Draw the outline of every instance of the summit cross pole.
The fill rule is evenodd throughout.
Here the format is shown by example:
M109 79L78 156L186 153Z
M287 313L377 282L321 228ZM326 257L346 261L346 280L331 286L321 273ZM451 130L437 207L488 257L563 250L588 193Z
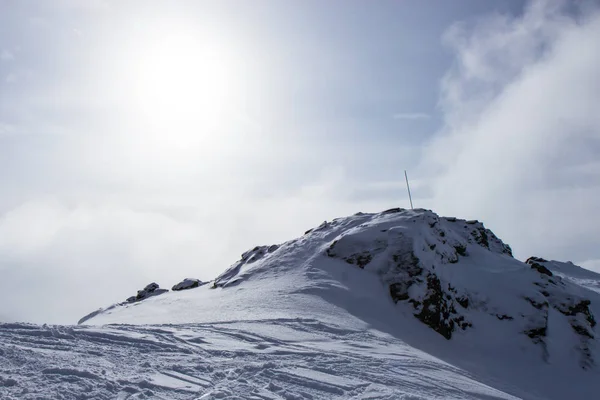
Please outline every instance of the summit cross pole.
M410 203L411 209L413 209L413 205L412 200L410 189L409 183L407 175L407 171L405 169L405 176L407 187Z

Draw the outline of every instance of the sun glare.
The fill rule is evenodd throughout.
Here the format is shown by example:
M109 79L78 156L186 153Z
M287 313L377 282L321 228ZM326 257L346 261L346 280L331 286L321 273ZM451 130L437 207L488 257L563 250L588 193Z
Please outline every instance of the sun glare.
M136 54L131 72L133 87L133 99L134 107L149 128L148 134L159 140L159 145L169 144L182 147L215 140L214 130L227 122L227 114L232 113L239 85L235 69L236 61L231 49L214 38L206 38L192 31L182 30L163 34L152 40L146 40L135 49Z

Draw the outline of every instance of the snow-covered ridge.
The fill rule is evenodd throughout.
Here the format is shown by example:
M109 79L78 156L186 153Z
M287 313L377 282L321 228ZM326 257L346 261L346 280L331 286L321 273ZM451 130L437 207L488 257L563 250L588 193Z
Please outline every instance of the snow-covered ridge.
M587 290L567 275L553 274L532 258L525 264L513 258L511 248L478 221L439 216L428 210L406 210L397 208L374 214L359 213L349 217L334 219L306 232L303 236L280 245L258 246L244 253L241 258L209 285L212 290L226 290L254 281L263 286L275 285L283 276L315 269L327 270L329 263L344 263L348 266L378 276L381 283L381 290L402 309L449 340L458 333L467 334L471 330L480 340L492 333L504 332L506 336L535 344L541 358L547 360L551 358L554 344L549 343L548 336L552 331L571 331L569 345L577 351L579 366L589 368L595 364L597 357L593 349L596 345L595 317L590 305L595 294ZM319 281L306 280L297 285L296 292L302 292L301 287L318 287ZM82 321L94 322L102 311L86 317ZM552 268L569 269L563 264L554 262ZM114 306L107 313L116 313ZM128 308L127 303L116 308Z

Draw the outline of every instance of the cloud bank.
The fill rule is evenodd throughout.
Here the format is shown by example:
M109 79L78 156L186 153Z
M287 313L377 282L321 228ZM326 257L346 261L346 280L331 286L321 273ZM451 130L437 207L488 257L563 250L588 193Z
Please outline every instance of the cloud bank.
M472 22L455 24L447 32L443 40L455 56L453 68L443 78L440 105L444 115L444 127L424 152L421 172L431 177L434 195L429 204L440 212L480 218L501 237L513 245L519 258L534 255L581 262L598 257L599 222L595 212L600 193L600 114L597 110L600 99L600 51L600 11L589 4L575 11L568 1L536 1L529 4L522 16L492 15Z

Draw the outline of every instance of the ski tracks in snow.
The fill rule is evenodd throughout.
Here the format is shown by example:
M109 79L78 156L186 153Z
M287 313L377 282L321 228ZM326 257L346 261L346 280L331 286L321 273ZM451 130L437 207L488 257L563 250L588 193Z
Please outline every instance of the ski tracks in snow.
M0 398L5 399L204 399L277 399L300 400L329 399L401 399L410 400L444 398L469 399L516 399L504 393L477 382L462 371L414 349L394 338L377 331L352 330L310 319L271 319L258 321L230 321L219 323L144 326L114 325L102 327L76 326L41 326L25 324L0 324Z

